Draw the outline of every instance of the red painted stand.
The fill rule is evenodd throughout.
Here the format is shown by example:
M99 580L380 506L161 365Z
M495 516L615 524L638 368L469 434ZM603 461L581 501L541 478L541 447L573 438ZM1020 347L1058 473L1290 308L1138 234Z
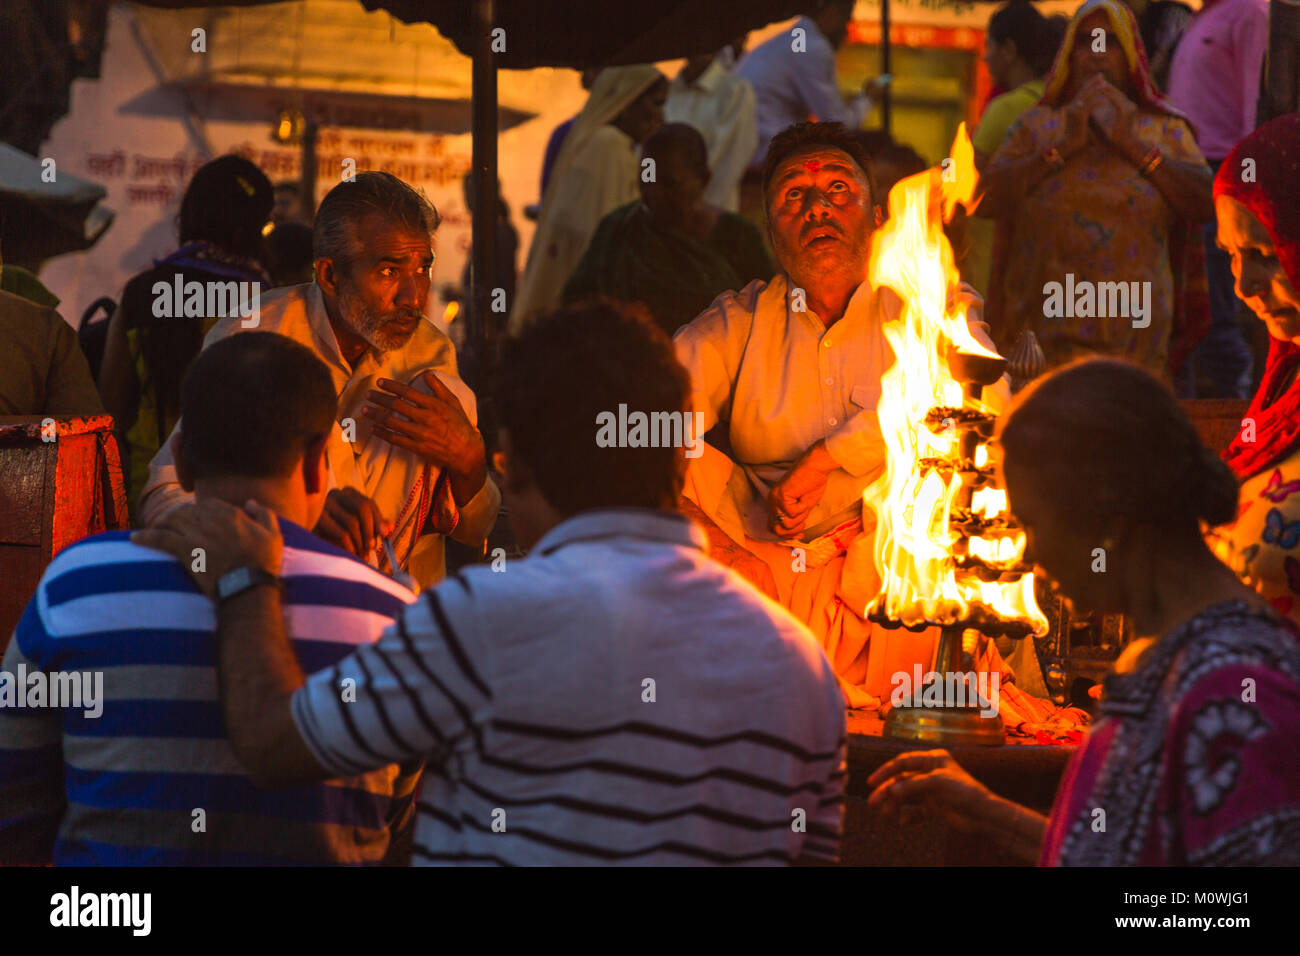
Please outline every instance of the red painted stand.
M106 530L129 526L121 464L111 416L102 415L93 417L49 419L41 416L0 417L0 653L5 647L46 566L59 551L86 536Z

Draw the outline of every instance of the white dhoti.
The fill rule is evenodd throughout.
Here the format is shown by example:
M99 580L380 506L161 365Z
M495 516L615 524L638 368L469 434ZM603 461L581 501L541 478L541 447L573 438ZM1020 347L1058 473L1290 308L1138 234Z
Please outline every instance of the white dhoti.
M703 455L692 461L687 471L685 494L734 541L765 562L774 576L780 603L811 630L822 645L837 674L851 707L875 708L890 696L892 674L912 674L915 662L928 672L934 660L938 635L937 627L918 633L871 624L864 616L867 604L880 585L871 557L875 519L867 508L863 530L861 517L855 534L839 536L841 541L849 538L846 549L819 564L808 556L818 550L813 542L765 540L749 535L741 514L763 503L751 474L714 447L705 445Z

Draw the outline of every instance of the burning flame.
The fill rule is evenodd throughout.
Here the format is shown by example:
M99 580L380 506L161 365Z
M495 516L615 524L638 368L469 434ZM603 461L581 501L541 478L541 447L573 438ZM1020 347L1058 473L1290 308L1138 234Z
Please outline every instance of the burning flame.
M964 488L973 468L986 468L989 454L983 444L975 446L972 462L960 462L960 429L947 417L938 431L924 424L928 412L937 407L988 412L986 405L968 397L949 367L950 349L983 357L999 357L970 335L963 302L950 310L947 293L959 280L950 245L942 231L941 213L948 219L958 202L969 203L976 184L972 150L963 124L959 129L951 162L900 181L889 193L889 220L874 234L868 275L873 287L888 286L903 300L899 317L883 326L896 360L883 376L878 415L886 450L886 471L864 494L865 502L878 516L874 556L882 587L868 609L909 625L958 622L979 615L1027 624L1038 634L1045 633L1049 624L1035 602L1033 573L1013 574L1024 553L1025 534L1016 527L991 528L965 539L950 526L955 509L965 506L976 519L1006 518L1006 491L992 487ZM958 557L984 563L987 577L1003 570L996 581L982 581L972 568L958 568ZM948 467L934 467L941 458Z

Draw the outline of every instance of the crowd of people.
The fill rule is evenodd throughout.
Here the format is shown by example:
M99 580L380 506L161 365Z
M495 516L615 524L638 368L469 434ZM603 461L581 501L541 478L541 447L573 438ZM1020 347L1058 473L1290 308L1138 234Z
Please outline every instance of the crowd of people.
M452 341L425 318L438 214L422 194L389 173L367 171L331 188L315 211L244 159L222 156L197 172L182 201L177 250L128 283L109 320L96 378L55 310L0 292L0 333L25 345L0 352L0 411L16 414L112 413L123 448L135 528L88 537L53 558L3 655L5 674L102 674L102 709L0 706L0 861L74 864L582 864L833 862L843 830L847 706L881 711L889 673L931 661L936 635L873 626L863 610L878 588L864 492L886 467L878 408L899 298L864 278L891 184L927 166L909 147L859 129L884 81L842 100L834 68L853 4L821 0L791 29L746 52L743 37L667 79L654 65L610 67L585 78L590 98L547 146L536 226L491 385L462 382ZM1088 0L1063 24L1016 0L991 18L986 58L997 88L972 139L982 187L950 298L963 304L972 337L1005 352L1036 338L1048 369L1014 398L1001 386L997 462L1032 561L1082 608L1127 615L1138 637L1119 660L1048 818L989 793L942 750L904 754L873 774L871 804L884 814L934 814L1030 860L1051 864L1300 863L1300 114L1255 126L1249 56L1260 0L1218 0L1184 23L1187 36L1231 37L1235 86L1193 58L1229 55L1170 39L1176 4ZM1216 382L1231 397L1252 384L1239 307L1267 328L1269 353L1241 433L1221 458L1204 448L1176 398ZM1077 281L1145 287L1141 316L1046 307L1046 285ZM594 422L625 412L687 423L675 441L601 443ZM255 308L159 310L158 287L267 290ZM1005 708L1043 713L989 641L974 666L1000 672ZM448 570L447 538L483 552L483 561ZM525 557L484 546L501 521ZM479 400L490 399L492 434L479 432ZM1110 813L1110 830L1091 825L1097 805ZM1108 573L1088 570L1100 545ZM1161 71L1146 59L1158 36Z

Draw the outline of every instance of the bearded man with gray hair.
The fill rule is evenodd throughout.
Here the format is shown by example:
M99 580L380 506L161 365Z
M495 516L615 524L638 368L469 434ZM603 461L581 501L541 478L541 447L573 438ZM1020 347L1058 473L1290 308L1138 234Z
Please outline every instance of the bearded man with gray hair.
M278 333L306 345L329 367L339 399L336 422L326 450L332 487L314 532L387 572L406 569L421 587L435 583L445 575L444 535L476 548L482 545L497 516L501 494L487 474L484 444L477 427L475 395L458 376L454 346L424 315L433 260L432 237L439 223L437 212L422 194L388 172L365 172L334 187L321 202L313 229L314 281L269 292L252 322L236 316L220 320L206 336L204 347L248 328ZM145 524L153 524L190 497L179 485L172 448L184 425L180 422L151 464L138 509ZM391 567L384 541L391 544L399 568Z

